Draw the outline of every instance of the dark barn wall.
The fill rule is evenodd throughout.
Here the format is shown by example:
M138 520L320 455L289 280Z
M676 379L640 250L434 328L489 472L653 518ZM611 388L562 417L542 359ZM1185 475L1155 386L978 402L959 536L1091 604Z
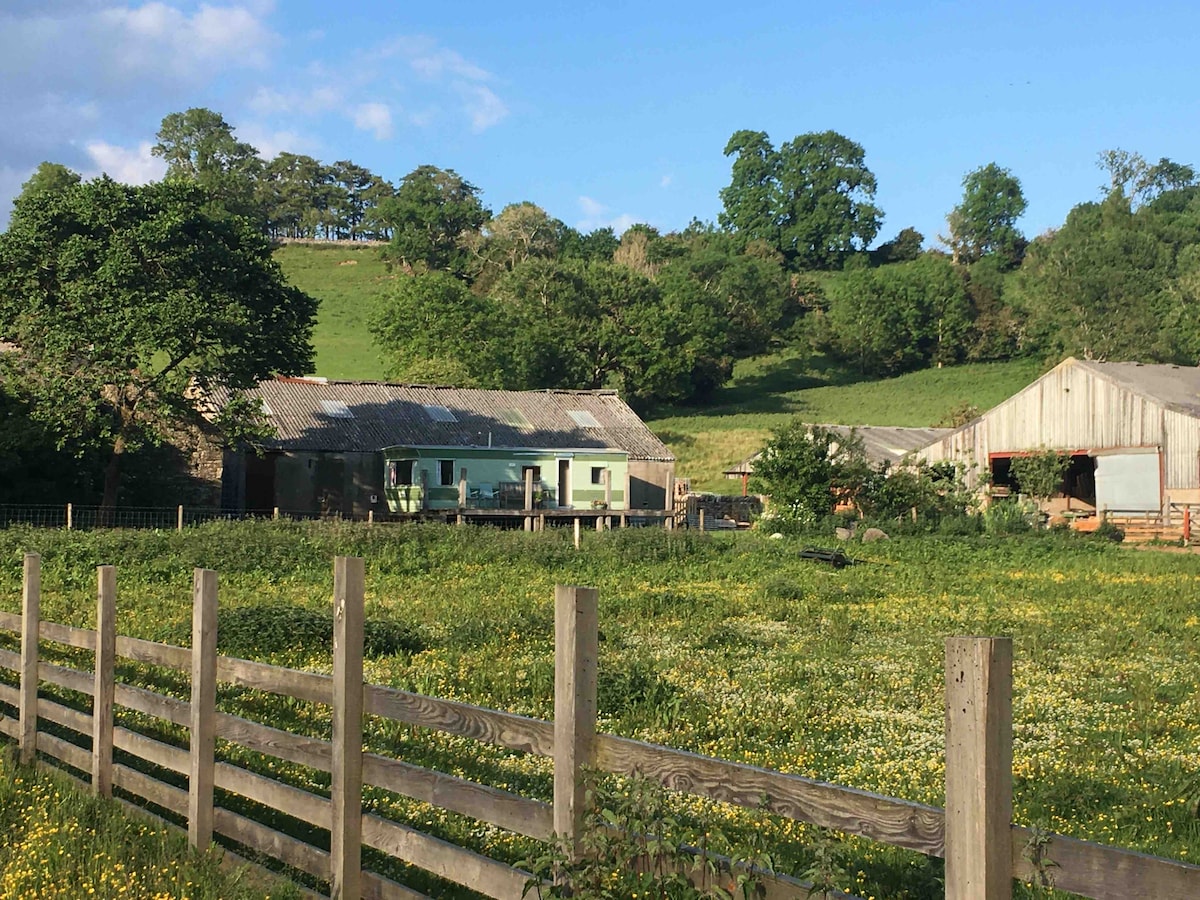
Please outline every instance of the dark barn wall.
M674 481L674 462L651 461L630 459L628 464L629 470L630 497L629 508L661 510L668 509L672 501L670 489Z
M275 504L281 511L317 515L338 515L365 517L372 510L379 516L387 509L383 494L383 455L376 452L329 453L321 452L285 452L275 456L274 485ZM253 493L248 485L247 494Z

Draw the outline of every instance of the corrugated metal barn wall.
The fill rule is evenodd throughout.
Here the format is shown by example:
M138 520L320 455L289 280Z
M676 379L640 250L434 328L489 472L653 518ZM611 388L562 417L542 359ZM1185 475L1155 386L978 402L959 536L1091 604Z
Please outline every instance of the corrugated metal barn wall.
M1190 490L1200 487L1200 425L1196 418L1165 409L1163 416L1163 426L1165 438L1165 486L1167 490Z
M969 459L978 465L970 480L974 483L987 469L989 453L1033 451L1041 449L1098 449L1160 446L1164 443L1164 418L1168 416L1187 421L1178 423L1178 441L1183 442L1185 433L1195 440L1196 420L1168 412L1160 404L1124 389L1076 364L1063 364L967 426L921 452L926 459Z

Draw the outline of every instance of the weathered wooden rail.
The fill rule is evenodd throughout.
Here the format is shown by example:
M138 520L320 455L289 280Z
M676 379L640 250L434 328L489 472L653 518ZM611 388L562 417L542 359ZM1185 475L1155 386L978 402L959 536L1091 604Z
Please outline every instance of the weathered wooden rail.
M668 788L754 809L765 807L773 813L946 859L946 896L954 900L1011 898L1013 878L1035 880L1050 872L1054 888L1104 900L1137 896L1173 900L1200 897L1200 866L1055 835L1038 837L1043 859L1054 861L1050 870L1026 858L1032 831L1012 824L1011 640L1000 638L954 638L946 641L946 810L596 732L597 592L592 588L558 587L555 599L555 720L550 722L362 682L363 561L340 556L335 562L333 676L216 655L217 573L195 570L192 649L116 635L116 572L111 566L98 568L97 629L76 628L40 620L40 559L27 554L21 614L0 613L0 629L20 634L21 652L0 649L0 667L19 673L18 685L0 684L0 701L17 715L0 714L0 732L16 740L26 763L43 754L80 773L96 794L110 796L115 787L187 821L190 843L202 849L217 834L330 884L335 897L415 900L421 893L361 867L361 847L370 847L491 897L516 900L524 894L529 873L361 809L364 784L413 798L544 842L559 836L572 845L586 827L583 790L585 768L656 779ZM554 796L551 804L362 750L364 716L400 722L554 759ZM218 681L332 707L332 742L295 734L216 709ZM329 798L215 758L216 739L332 775ZM331 832L328 852L215 803L216 787ZM191 699L186 701L115 680L118 657L191 674ZM114 724L114 707L123 707L189 730L188 750ZM39 642L52 642L94 653L92 673L40 660ZM808 897L809 887L783 875L768 875L758 895L772 900ZM114 748L188 780L186 790L112 759ZM41 682L92 697L91 714L38 694ZM44 722L76 733L70 741L40 727Z

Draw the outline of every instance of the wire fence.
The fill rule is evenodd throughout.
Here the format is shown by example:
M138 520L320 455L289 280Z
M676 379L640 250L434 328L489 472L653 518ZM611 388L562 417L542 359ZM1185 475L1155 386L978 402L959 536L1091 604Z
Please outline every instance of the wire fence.
M261 511L179 506L171 507L128 507L106 508L96 505L57 504L0 505L0 528L23 526L54 529L83 530L115 528L157 530L177 530L214 521L234 521L258 519L321 520L374 522L374 515L362 516L279 510Z

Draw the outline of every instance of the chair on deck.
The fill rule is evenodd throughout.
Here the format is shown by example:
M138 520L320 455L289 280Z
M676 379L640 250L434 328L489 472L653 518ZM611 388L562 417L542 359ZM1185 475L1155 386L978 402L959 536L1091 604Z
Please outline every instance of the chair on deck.
M480 483L470 492L470 496L475 502L478 508L492 507L496 505L497 495L491 483Z

